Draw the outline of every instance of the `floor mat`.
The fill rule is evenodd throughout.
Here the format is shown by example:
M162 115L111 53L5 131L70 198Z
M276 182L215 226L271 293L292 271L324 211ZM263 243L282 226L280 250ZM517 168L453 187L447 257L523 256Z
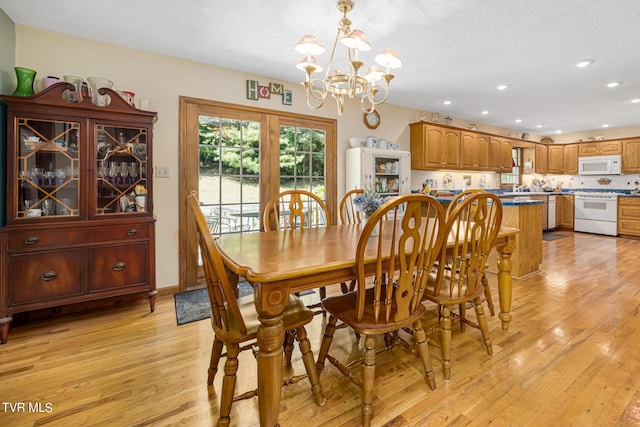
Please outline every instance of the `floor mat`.
M543 233L542 239L546 241L551 241L567 237L567 235L559 233Z

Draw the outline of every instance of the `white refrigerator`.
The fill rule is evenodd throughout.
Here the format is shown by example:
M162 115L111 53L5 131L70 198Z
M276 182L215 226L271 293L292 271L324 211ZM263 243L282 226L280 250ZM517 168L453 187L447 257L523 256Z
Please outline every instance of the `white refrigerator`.
M346 149L346 187L345 192L362 188L366 185L375 189L381 196L393 196L411 192L410 178L411 174L411 167L410 152L406 151L361 147Z

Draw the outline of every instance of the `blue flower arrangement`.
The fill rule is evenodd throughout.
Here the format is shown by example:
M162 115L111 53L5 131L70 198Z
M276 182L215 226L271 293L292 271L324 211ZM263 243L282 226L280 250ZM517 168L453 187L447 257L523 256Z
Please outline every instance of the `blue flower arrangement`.
M377 209L385 203L386 199L379 195L376 191L365 185L364 188L364 193L358 195L354 197L353 202L357 209L363 213L367 218L371 216Z

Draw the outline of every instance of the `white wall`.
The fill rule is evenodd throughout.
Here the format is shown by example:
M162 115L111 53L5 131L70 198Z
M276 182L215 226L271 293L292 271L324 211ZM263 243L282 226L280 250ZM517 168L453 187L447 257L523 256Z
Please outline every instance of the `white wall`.
M168 166L172 176L167 179L154 179L154 211L156 215L156 275L158 288L178 285L178 207L183 201L178 193L178 132L179 96L187 96L338 119L338 197L344 193L344 155L350 135L372 135L400 143L403 150L409 150L408 123L418 120L418 111L389 105L380 106L381 124L374 133L364 126L359 103L347 102L344 115L339 118L334 104L328 102L321 110L313 111L307 107L302 87L299 82L285 82L194 62L65 35L17 24L15 64L37 70L36 89L40 87L42 77L49 75L61 76L68 74L82 77L99 76L113 80L115 89L134 91L138 100L149 100L151 110L158 112L158 120L154 129L154 166ZM246 79L256 80L265 85L271 82L281 83L288 89L293 91L293 106L284 106L279 98L255 101L246 99ZM10 85L15 86L15 75Z
M385 104L379 107L382 122L377 130L371 131L364 126L359 102L347 100L344 116L338 118L335 106L330 102L317 112L307 108L302 86L297 82L285 82L194 62L108 44L24 26L16 25L15 65L36 69L38 84L42 77L49 75L61 76L68 74L84 77L93 76L106 77L114 81L116 89L134 91L138 100L150 100L150 109L158 112L158 120L154 130L154 166L168 166L171 173L170 179L154 179L156 226L156 275L158 288L178 285L178 205L184 202L178 192L178 120L179 96L187 96L338 119L338 198L345 192L345 152L348 147L348 137L374 135L400 144L402 150L410 150L408 124L420 120L421 111ZM284 84L285 88L293 91L293 105L285 107L277 97L267 100L254 101L246 99L246 79L258 80L263 85L273 82ZM412 175L412 188L417 189L427 176L440 180L445 172L414 171ZM479 178L483 173L466 173L452 172L455 188L460 188L462 175L472 175L472 187L479 188ZM478 130L508 136L512 131L478 123ZM485 173L490 183L487 188L497 188L498 174ZM466 128L469 122L454 118L453 125ZM532 135L531 140L540 139Z

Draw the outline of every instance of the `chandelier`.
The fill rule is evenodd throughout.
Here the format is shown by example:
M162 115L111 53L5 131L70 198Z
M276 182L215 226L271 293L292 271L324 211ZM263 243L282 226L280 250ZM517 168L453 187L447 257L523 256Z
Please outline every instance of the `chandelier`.
M324 103L329 93L336 101L339 116L343 114L345 96L352 98L361 96L361 108L366 113L373 112L377 105L384 103L388 96L390 82L394 77L389 70L401 67L402 63L395 51L389 48L384 50L375 56L376 63L384 68L384 72L376 66L369 67L365 75L359 74L364 65L358 58L358 51L370 51L371 47L363 31L355 29L351 31L351 22L347 17L347 13L353 9L354 3L350 0L337 0L337 9L344 14L339 21L338 31L332 48L326 73L323 79L314 76L315 73L320 73L324 70L318 63L315 56L324 53L325 49L314 35L306 35L295 45L295 50L304 55L303 59L297 64L297 68L306 73L306 79L303 83L306 91L307 105L313 109L319 109ZM349 72L331 69L339 42L346 47Z

